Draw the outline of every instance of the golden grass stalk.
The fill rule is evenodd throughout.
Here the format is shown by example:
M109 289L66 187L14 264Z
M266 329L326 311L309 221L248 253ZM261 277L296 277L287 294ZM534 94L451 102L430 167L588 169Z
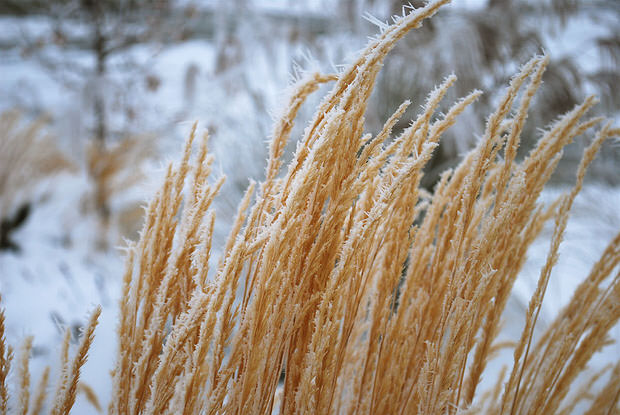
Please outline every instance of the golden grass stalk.
M27 415L28 413L30 397L30 377L29 366L30 354L32 349L33 337L29 336L25 340L20 352L20 363L18 376L21 381L19 387L19 395L18 402L20 415Z
M50 373L50 368L48 365L44 370L42 374L37 387L36 394L34 395L32 409L30 413L32 415L39 415L43 409L44 404L46 396L46 390L48 385Z
M12 348L7 345L5 330L5 318L4 309L0 309L0 414L4 415L8 413L8 401L9 397L7 381L8 376L13 355Z
M601 391L596 395L589 409L585 414L590 415L605 413L611 414L615 410L617 410L619 399L620 401L620 362L615 365L608 381Z
M101 312L101 307L97 307L93 312L86 327L74 358L72 362L67 362L65 353L66 347L64 348L62 359L64 363L59 384L54 399L54 403L50 413L54 415L68 414L73 406L75 402L76 395L80 373L82 367L86 361L88 351L92 343L94 336L94 331Z
M78 391L84 394L89 403L100 413L102 412L102 408L96 393L93 388L82 382L78 382Z

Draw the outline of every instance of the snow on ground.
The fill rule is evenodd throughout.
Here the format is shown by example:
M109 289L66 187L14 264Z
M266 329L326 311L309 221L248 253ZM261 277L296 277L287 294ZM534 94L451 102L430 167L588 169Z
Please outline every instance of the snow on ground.
M112 248L103 251L96 248L101 237L96 215L84 210L84 198L92 189L84 174L75 176L64 175L51 180L41 192L32 215L13 238L22 248L21 253L0 251L0 290L7 319L7 337L10 344L18 347L27 335L34 335L33 384L45 365L58 363L63 327L79 328L96 305L101 303L103 311L89 359L84 370L83 380L97 391L104 407L111 390L109 371L112 367L117 342L115 332L123 266L122 243L117 235L108 235ZM250 71L220 77L214 76L215 45L203 38L174 44L158 51L147 45L135 46L126 54L162 82L155 91L148 91L142 83L113 72L109 75L115 86L132 88L131 100L141 109L138 126L152 128L161 137L158 146L163 158L150 166L159 166L176 157L193 122L197 120L212 132L211 147L216 154L215 177L227 173L228 180L217 203L218 213L217 233L220 241L224 239L248 176L260 179L266 154L266 142L272 123L265 115L276 110L295 60L303 61L305 52L282 41L271 41L269 50L258 41L244 46L245 59L253 64ZM560 253L560 259L552 275L539 324L543 328L570 298L572 292L620 227L620 189L590 185L577 199ZM25 107L52 108L66 147L79 159L86 129L79 126L88 85L81 91L67 92L33 61L23 59L17 51L3 52L0 68L0 111L18 103ZM550 225L529 250L527 262L515 287L515 294L507 312L506 334L518 337L523 315L548 250L552 229ZM350 45L358 40L338 41L320 39L321 61L342 62L342 50L353 50ZM149 186L136 189L129 199L147 200L162 169L149 170ZM2 18L0 24L6 30L0 38L20 35L13 23ZM290 10L294 3L289 0L272 0L263 7ZM93 413L92 407L80 396L74 414ZM569 41L578 35L573 32L567 43L554 46L570 55L577 47ZM543 201L550 202L564 189L555 188L544 192ZM331 2L315 0L316 12L324 11ZM604 350L607 355L620 355L620 346L615 345ZM469 0L466 7L480 7L485 0ZM41 23L34 21L28 30L38 31ZM71 57L80 62L88 62L86 57L79 55ZM249 31L245 38L255 38ZM620 338L617 326L614 337Z
M32 367L34 385L46 365L52 365L52 379L56 378L64 328L71 328L74 335L78 334L87 317L98 304L102 305L103 310L95 341L84 376L84 381L97 390L101 397L109 395L110 385L109 372L115 349L114 332L123 266L123 259L119 250L100 251L95 248L101 235L96 217L81 213L82 199L88 184L84 178L66 175L55 180L40 199L24 226L17 230L13 238L20 247L20 252L0 251L0 290L6 315L7 341L17 348L27 336L34 336ZM90 413L83 403L79 403L75 413ZM74 349L78 339L73 339ZM53 185L54 192L48 192Z

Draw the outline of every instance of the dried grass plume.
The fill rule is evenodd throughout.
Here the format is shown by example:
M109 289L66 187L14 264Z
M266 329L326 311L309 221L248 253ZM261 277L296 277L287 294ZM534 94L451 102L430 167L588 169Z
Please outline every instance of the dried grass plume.
M323 414L568 413L584 398L593 414L618 412L618 360L612 362L611 377L601 389L591 386L603 373L585 381L582 393L572 394L592 355L609 344L609 332L620 317L620 234L616 236L565 307L539 337L533 334L572 203L583 184L585 172L604 140L620 133L602 118L586 118L596 99L589 97L544 131L530 154L518 161L517 151L530 104L543 79L548 57L538 55L522 66L511 81L501 102L487 120L485 134L454 170L446 171L432 194L419 187L424 170L443 133L482 92L471 91L443 114L436 113L440 101L457 79L452 75L430 93L419 115L395 138L390 131L410 103L403 103L374 138L363 134L366 106L382 62L397 41L449 1L439 0L414 10L385 28L347 69L336 75L309 75L295 86L285 110L274 126L264 182L249 185L219 262L210 257L215 216L211 205L224 179L212 180L207 137L197 140L194 127L179 164L169 167L164 184L149 205L140 240L129 247L118 326L118 353L113 372L113 392L108 414ZM497 341L503 312L530 245L547 221L555 221L548 257L525 315L522 335L509 343ZM583 134L595 136L583 156L573 189L547 207L537 201L568 142ZM74 361L65 358L52 413L68 413L74 402L80 367L84 363L99 311L94 312ZM326 81L335 83L302 136L291 163L281 172L281 160L298 109L306 97ZM488 390L480 390L486 367L499 349L511 347L513 359ZM3 343L0 350L0 403L6 408L5 370L12 354Z

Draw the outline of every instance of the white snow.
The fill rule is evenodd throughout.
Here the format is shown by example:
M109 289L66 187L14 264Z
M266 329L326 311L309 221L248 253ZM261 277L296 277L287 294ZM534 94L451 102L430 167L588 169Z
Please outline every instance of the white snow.
M178 155L183 141L195 119L211 131L211 147L216 156L214 176L227 175L228 179L216 204L217 216L215 249L224 239L248 178L260 179L263 173L267 139L271 130L270 114L277 109L296 62L308 67L307 56L317 53L316 61L321 61L326 72L332 72L329 62L342 63L344 54L360 48L365 40L338 33L331 39L318 38L315 45L290 45L284 34L276 36L268 29L246 23L240 30L243 40L243 59L248 66L224 75L214 73L217 50L215 41L204 39L188 40L160 49L155 45L138 45L117 58L116 64L136 62L135 69L160 79L160 86L154 91L146 89L141 76L128 75L117 67L108 76L110 99L120 106L127 103L140 110L135 120L128 122L120 109L111 119L112 127L130 126L129 130L154 132L158 137L159 159L150 163L145 186L140 186L114 199L116 209L150 197L162 172L161 166ZM35 335L32 365L34 384L46 364L55 365L59 358L63 327L79 327L98 303L104 307L93 346L82 379L96 390L105 408L111 389L109 372L113 363L117 341L115 332L123 264L122 241L116 230L106 237L113 247L107 250L97 249L101 234L96 215L83 206L92 186L84 172L50 178L47 186L37 191L36 206L26 224L15 233L14 239L21 247L21 253L0 251L0 292L7 319L7 337L10 344L18 347L27 335ZM560 252L560 259L552 275L539 324L543 328L570 298L573 290L620 227L620 189L588 185L577 199ZM22 57L18 50L0 50L0 111L16 106L43 111L51 111L64 148L80 159L88 132L84 108L91 84L86 82L72 91L57 82L34 60ZM529 250L527 262L517 283L508 316L522 316L549 248L550 226ZM568 26L564 37L547 39L556 54L579 55L584 71L592 70L593 56L580 48L585 27L590 38L600 34L596 25L576 20ZM23 29L15 19L1 17L0 43L17 39L26 31L31 37L48 34L49 22L43 17L32 18ZM332 14L335 2L320 0L296 3L290 0L256 1L265 10ZM69 58L86 67L93 61L83 53L50 48L45 52L57 59ZM80 396L74 414L93 413L92 407ZM458 7L483 8L487 0L458 1ZM543 193L543 201L552 201L563 189L552 188ZM302 121L318 101L318 93L302 111ZM200 2L182 0L189 5L214 6L217 0ZM620 355L620 347L616 344L604 350L607 355ZM127 91L131 92L126 101L120 98ZM518 321L510 333L518 333ZM620 338L617 326L613 336Z

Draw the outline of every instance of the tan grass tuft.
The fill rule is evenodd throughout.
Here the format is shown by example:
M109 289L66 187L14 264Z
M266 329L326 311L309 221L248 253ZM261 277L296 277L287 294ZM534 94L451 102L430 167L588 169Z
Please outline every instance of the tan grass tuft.
M571 205L581 187L585 171L603 141L615 133L610 126L603 127L584 155L574 190L546 209L536 201L555 167L563 147L604 120L597 118L581 121L596 100L589 98L544 132L536 148L521 162L515 158L530 104L541 83L549 58L536 56L515 75L496 111L488 119L485 135L454 171L444 174L433 195L418 189L424 168L443 133L481 93L476 90L453 105L442 117L435 117L437 106L456 79L453 75L431 93L420 115L397 137L391 139L391 130L410 103L401 105L375 138L363 134L364 110L383 58L402 35L446 2L437 1L397 20L364 50L357 61L336 77L310 76L294 88L288 109L274 128L266 176L250 209L254 183L248 188L214 277L207 280L208 253L195 250L211 246L213 216L208 209L219 184L210 185L202 167L211 163L203 145L193 166L190 158L193 132L180 165L170 168L160 194L152 201L141 239L130 255L119 335L121 340L115 379L117 398L110 406L110 413L271 413L276 407L280 413L453 413L478 406L492 413L558 410L568 390L594 351L606 344L606 333L615 322L613 303L611 288L598 296L601 309L575 331L591 333L580 343L569 344L563 356L566 369L536 373L551 331L533 344L534 328ZM526 316L526 326L519 341L497 344L501 316L529 246L551 217L557 222L549 256ZM280 159L301 101L322 82L332 80L336 83L318 109L284 175L279 177ZM500 347L513 347L515 359L503 387L500 379L485 401L477 392L487 364ZM594 279L607 282L613 267L600 265ZM183 181L190 181L193 193L182 196ZM549 330L560 330L566 319L555 322ZM180 202L185 196L185 208L179 213ZM555 389L551 395L544 382Z
M39 415L43 409L43 407L47 393L47 389L49 381L50 372L50 368L48 365L44 370L40 380L37 387L36 393L33 400L32 409L30 413L32 415Z
M41 118L29 123L23 124L21 115L17 110L0 113L0 218L4 219L19 207L19 203L24 203L30 195L26 193L37 183L53 174L65 171L74 171L77 167L72 163L60 152L51 136L45 132L46 119Z
M68 414L73 406L75 402L76 395L80 373L82 367L86 361L88 351L92 343L94 336L94 331L101 312L101 307L97 307L93 312L86 327L74 359L68 364L63 365L63 370L59 384L55 395L54 404L50 413L54 415ZM66 358L63 350L63 360L67 359Z
M410 103L400 105L374 138L363 133L366 106L386 54L404 34L435 13L448 0L438 0L399 18L374 38L349 67L337 75L310 75L293 87L289 104L274 127L265 181L249 185L216 269L209 268L215 218L211 205L224 179L210 179L213 158L208 154L207 137L197 141L194 125L180 162L169 166L163 185L148 206L140 240L129 247L118 324L118 353L113 372L113 392L108 414L358 414L553 413L570 410L582 400L592 398L591 414L617 410L617 361L607 384L599 391L592 390L603 371L589 377L573 398L570 394L593 354L609 344L609 332L620 317L620 233L610 244L567 306L539 337L533 334L573 201L583 185L586 170L603 142L619 132L605 123L583 155L572 190L547 207L537 201L568 143L604 122L604 118L584 118L597 101L591 96L543 132L535 148L521 161L516 154L532 100L542 81L549 58L537 55L519 69L487 123L484 135L454 170L446 171L432 193L419 188L425 168L446 129L482 94L475 90L453 104L445 114L437 114L439 105L457 78L451 75L429 95L419 115L395 138L391 131ZM531 244L549 220L556 221L548 257L525 315L525 326L519 339L499 339L501 317ZM52 413L67 413L73 404L79 375L99 313L96 309L74 360L69 362L67 337L61 358L64 370ZM282 158L299 106L321 83L335 82L304 132L290 165L281 172ZM488 365L500 349L510 349L514 358L485 391L480 389Z
M30 354L32 349L33 337L29 336L25 340L20 352L19 370L18 377L20 381L18 402L20 415L27 415L28 413L30 397L30 377L29 366Z

